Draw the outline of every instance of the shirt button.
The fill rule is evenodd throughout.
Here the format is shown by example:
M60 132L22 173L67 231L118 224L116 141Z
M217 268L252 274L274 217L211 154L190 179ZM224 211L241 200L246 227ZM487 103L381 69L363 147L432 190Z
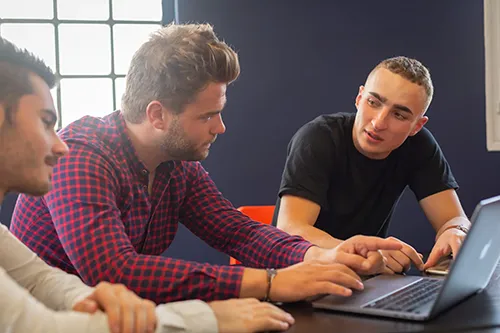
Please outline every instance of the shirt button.
M141 172L143 176L144 174L144 176L148 175L148 171L145 169L144 168Z

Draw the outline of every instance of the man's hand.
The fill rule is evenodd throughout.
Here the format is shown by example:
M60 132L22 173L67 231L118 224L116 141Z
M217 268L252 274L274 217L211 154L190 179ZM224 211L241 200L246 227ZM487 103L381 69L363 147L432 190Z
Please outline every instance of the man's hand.
M291 302L298 301L324 294L332 294L342 296L349 296L353 293L351 289L363 290L363 285L359 276L345 265L334 263L327 264L316 262L302 262L279 270L272 283L270 294L270 299L274 301L285 302Z
M412 263L420 270L424 270L424 264L422 259L423 255L419 253L411 246L404 242L392 237L387 238L393 240L400 242L402 246L400 250L380 250L385 259L386 263L387 270L384 271L384 273L390 274L406 272L410 269Z
M401 242L391 239L384 239L376 237L360 236L354 236L332 249L324 249L312 246L306 253L303 262L279 270L272 283L270 294L270 300L284 302L291 302L314 298L319 295L330 294L342 296L351 296L352 289L359 290L364 289L361 279L354 270L362 274L372 274L383 272L385 265L384 259L378 249L393 250L398 250L402 248ZM251 296L263 299L266 285L264 282L266 277L265 271L251 268L245 268L240 295L243 298Z
M425 264L424 269L426 269L435 266L438 262L440 258L448 255L451 253L453 257L456 257L464 240L466 236L466 233L456 228L451 228L446 230L440 235L435 244Z
M111 332L116 333L139 333L154 332L156 325L156 321L155 304L151 301L142 299L122 285L116 284L112 284L105 282L101 282L95 288L94 292L73 306L74 311L93 313L100 310L106 313Z
M209 305L214 312L217 319L218 327L220 333L246 333L266 331L285 331L295 322L292 316L279 308L269 303L261 302L256 299L247 298L245 299L234 299L222 301L218 301L210 302Z
M343 264L349 267L359 274L364 275L371 275L385 272L385 263L384 258L379 250L401 250L403 246L400 241L393 239L384 239L377 237L359 235L350 238L346 240L333 249L316 249L316 256L309 257L313 259L315 258L323 263L330 263L334 262Z

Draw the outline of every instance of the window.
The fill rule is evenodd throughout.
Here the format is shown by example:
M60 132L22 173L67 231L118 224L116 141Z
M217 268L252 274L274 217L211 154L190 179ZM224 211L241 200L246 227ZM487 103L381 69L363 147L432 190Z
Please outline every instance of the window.
M21 47L28 49L43 59L56 73L61 79L59 86L52 91L59 116L58 128L60 128L85 115L103 116L120 107L120 102L125 86L125 77L132 55L145 40L151 32L161 27L162 11L162 0L156 0L18 0L12 1L0 0L0 35Z
M486 98L486 115L487 149L490 151L500 151L500 1L494 0L484 0L484 19L485 53L485 70L486 82L485 86Z

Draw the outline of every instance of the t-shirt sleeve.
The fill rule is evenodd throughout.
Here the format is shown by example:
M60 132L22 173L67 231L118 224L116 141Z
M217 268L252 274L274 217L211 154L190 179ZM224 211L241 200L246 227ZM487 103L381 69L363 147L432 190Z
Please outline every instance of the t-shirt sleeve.
M458 189L458 184L453 175L450 167L439 145L431 133L427 129L423 128L418 134L413 137L412 144L417 148L412 152L414 171L410 179L409 184L410 189L414 192L418 201L432 195L448 189Z
M288 152L279 192L278 194L280 198L284 195L292 195L307 199L318 204L323 208L327 208L327 194L334 162L334 155L335 145L331 133L331 129L327 124L315 122L311 122L300 128L291 140L288 146Z

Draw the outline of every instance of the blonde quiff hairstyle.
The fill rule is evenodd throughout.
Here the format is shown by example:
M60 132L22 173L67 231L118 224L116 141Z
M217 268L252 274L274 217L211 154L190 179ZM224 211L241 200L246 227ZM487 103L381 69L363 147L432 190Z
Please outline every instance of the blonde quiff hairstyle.
M131 62L127 75L125 92L122 98L122 111L126 120L132 123L141 123L145 118L147 105L152 101L157 100L176 114L182 113L186 105L194 101L196 95L210 83L224 83L229 84L238 78L240 71L238 56L234 50L216 36L211 25L207 24L171 24L154 32L147 41L136 51Z
M430 73L428 69L418 60L402 56L395 57L386 59L379 63L371 72L368 77L375 73L377 69L384 68L395 74L399 75L413 83L423 87L427 96L426 106L425 109L427 109L431 102L433 97L434 89Z

